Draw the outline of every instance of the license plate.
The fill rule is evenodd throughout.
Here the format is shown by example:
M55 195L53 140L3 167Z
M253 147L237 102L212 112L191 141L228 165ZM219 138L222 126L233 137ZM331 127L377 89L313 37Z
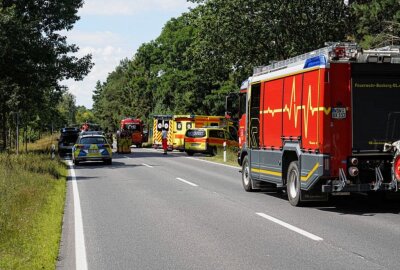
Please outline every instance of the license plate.
M200 143L192 143L191 146L200 146Z
M346 108L332 108L332 118L335 119L345 119L346 117Z
M98 150L96 149L89 149L89 153L91 153L89 154L98 153Z

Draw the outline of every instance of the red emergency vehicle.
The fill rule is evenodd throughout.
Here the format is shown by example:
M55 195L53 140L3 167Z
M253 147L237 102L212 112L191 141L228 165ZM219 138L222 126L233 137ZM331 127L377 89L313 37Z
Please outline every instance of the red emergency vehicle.
M249 86L250 78L242 82L239 93L230 93L226 98L226 108L225 106L226 111L225 113L227 118L229 118L234 124L237 129L237 133L238 143L239 148L243 148L242 147L246 140L246 98L247 90Z
M144 133L144 125L142 120L138 118L127 118L120 121L120 129L125 131L129 133L132 140L132 145L136 145L136 147L141 147L143 142L146 140Z
M395 157L397 141L400 140L400 54L399 47L387 47L374 50L362 50L354 43L334 43L324 48L267 66L255 68L253 76L249 80L246 107L246 140L238 159L242 169L242 183L246 191L257 190L266 184L286 189L290 203L295 206L309 200L326 200L329 193L345 195L355 192L365 192L369 193L397 191L400 178L400 157Z

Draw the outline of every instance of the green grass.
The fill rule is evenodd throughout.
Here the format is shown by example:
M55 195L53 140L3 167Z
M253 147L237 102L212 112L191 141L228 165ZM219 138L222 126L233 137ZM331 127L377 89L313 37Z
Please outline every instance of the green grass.
M51 160L50 155L32 153L16 155L0 154L0 269L55 269L59 248L66 184L66 166L58 159ZM35 147L33 152L47 152L43 147L47 143L42 143L42 147Z
M57 139L59 138L60 134L56 133L52 134L54 135L50 135L42 137L39 141L38 139L35 143L28 144L28 152L41 153L50 153L51 147L54 144L56 147L58 143Z
M223 155L223 148L221 147L217 149L217 155L213 156L204 156L203 160L204 159L211 161L225 164L233 166L237 166L239 167L237 160L237 154L238 148L236 147L228 147L226 153L227 151L226 158L227 162L224 162Z

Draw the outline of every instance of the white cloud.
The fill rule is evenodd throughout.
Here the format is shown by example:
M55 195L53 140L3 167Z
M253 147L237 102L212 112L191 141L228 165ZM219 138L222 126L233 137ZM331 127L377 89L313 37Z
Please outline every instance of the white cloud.
M68 80L63 82L76 97L77 101L77 105L83 105L88 108L92 108L92 95L97 81L104 82L107 78L108 74L113 71L123 58L132 57L137 49L143 42L147 42L155 37L160 33L162 26L165 22L159 21L160 13L164 13L168 16L175 16L180 14L189 7L195 6L185 0L85 0L83 8L78 12L82 19L72 31L64 31L60 34L67 36L68 43L78 45L80 49L75 55L81 57L88 54L92 54L92 60L95 65L83 81L76 82L72 80ZM142 24L143 17L148 18L152 23ZM122 16L127 16L122 20L118 20ZM140 14L142 16L131 16Z
M68 39L68 42L71 43L83 45L94 45L98 44L101 46L104 44L111 42L116 43L121 43L124 41L123 40L119 35L109 31L105 31L85 32L77 30L73 30L69 32L62 32L63 35L67 35Z
M131 15L147 11L169 11L177 9L182 9L182 6L190 7L195 5L189 3L185 0L145 0L147 1L139 0L115 0L111 1L107 0L86 0L80 14L83 15Z
M86 106L88 108L92 108L92 96L97 80L103 81L107 78L108 74L113 71L120 61L129 55L133 55L133 52L128 49L124 48L125 43L122 37L112 32L94 32L94 33L78 31L73 31L75 32L67 33L69 41L80 45L80 49L76 56L81 57L88 54L92 54L92 60L95 64L90 73L85 78L83 81L68 80L63 82L63 84L68 85L69 91L77 97L77 104Z

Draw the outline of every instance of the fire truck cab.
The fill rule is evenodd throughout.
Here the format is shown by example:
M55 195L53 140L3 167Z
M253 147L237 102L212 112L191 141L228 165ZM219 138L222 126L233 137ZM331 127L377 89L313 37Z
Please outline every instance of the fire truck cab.
M364 192L368 193L397 191L400 178L400 159L396 143L400 138L400 54L399 47L388 47L372 50L363 50L353 43L331 43L327 47L267 66L257 67L249 81L246 103L246 137L239 156L239 162L242 166L242 183L245 191L253 191L261 188L265 185L286 189L289 201L294 207L306 201L327 199L328 194L345 195L355 192Z
M230 93L226 98L225 112L226 116L230 118L232 122L237 129L237 133L238 143L239 148L243 148L242 147L246 140L246 98L247 92L251 78L249 78L242 82L239 93Z

